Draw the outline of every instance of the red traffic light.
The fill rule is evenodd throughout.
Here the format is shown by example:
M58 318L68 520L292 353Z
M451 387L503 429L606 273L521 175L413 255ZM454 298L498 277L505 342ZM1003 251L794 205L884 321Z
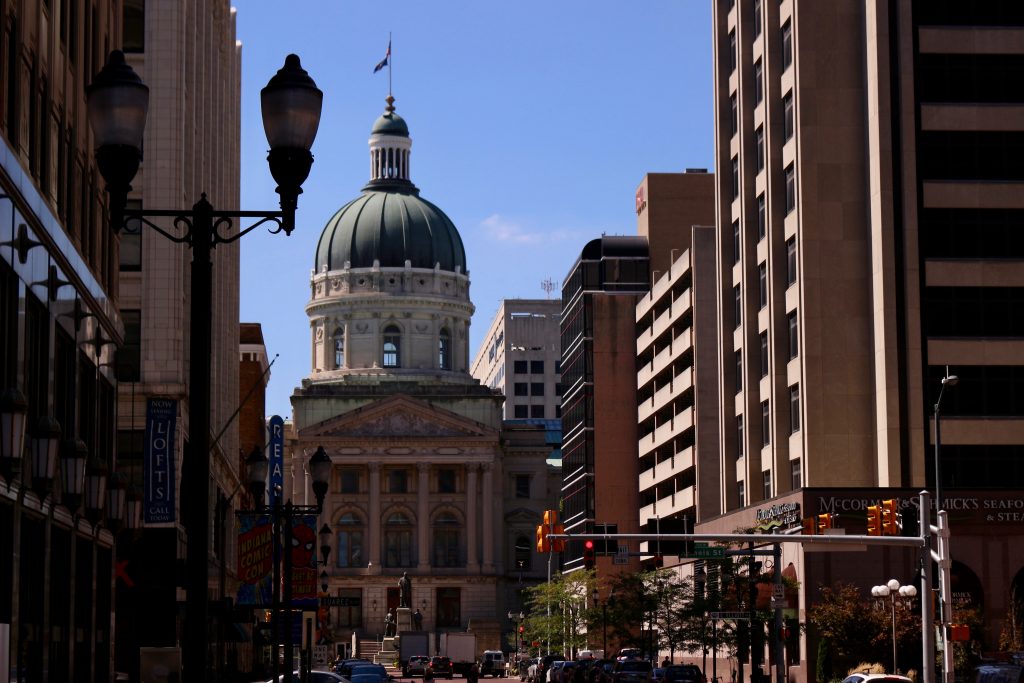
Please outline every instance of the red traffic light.
M586 540L584 544L585 551L586 550L593 550L594 546L594 544L592 540Z
M520 634L524 633L525 629L523 626L519 626L519 632Z
M590 539L584 540L583 555L583 563L585 569L590 570L594 568L595 564L595 552L594 541Z

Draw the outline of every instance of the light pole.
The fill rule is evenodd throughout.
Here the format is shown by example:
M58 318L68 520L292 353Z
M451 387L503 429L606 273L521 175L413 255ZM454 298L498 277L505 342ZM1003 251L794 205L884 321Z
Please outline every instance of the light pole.
M897 660L896 606L896 597L909 598L914 598L917 594L917 589L912 585L901 586L899 581L895 579L890 579L886 584L873 587L871 592L874 597L883 599L887 597L890 599L892 624L893 656L893 674L898 673Z
M297 199L314 159L310 151L319 124L323 95L293 54L260 92L264 125L270 147L268 162L280 196L281 211L216 211L204 195L188 210L154 210L126 209L127 197L141 161L143 135L148 111L149 89L126 62L123 52L115 50L86 90L88 119L97 142L95 157L109 196L111 227L116 234L131 220L137 220L174 242L188 244L192 250L190 308L189 435L182 486L196 504L181 506L187 537L186 577L191 590L187 590L183 644L184 674L189 680L202 681L207 679L208 550L209 532L209 480L212 306L212 251L217 245L234 242L260 225L273 222L277 227L270 232L290 234L294 228ZM230 235L221 235L221 228L230 228L237 217L259 219L253 224ZM184 234L170 233L146 218L171 218L176 228L184 228Z
M603 602L599 598L599 592L597 588L594 588L592 592L592 596L594 604L600 604L602 611L602 625L603 649L604 655L606 658L608 653L607 644L607 602L612 599L614 592L614 588Z
M941 380L940 392L934 406L933 429L934 439L935 477L935 491L936 495L935 506L936 511L942 510L941 489L940 433L940 408L942 397L947 386L952 387L958 383L958 376L949 374L948 365L946 368L946 374Z
M311 515L319 516L323 509L323 502L327 492L331 461L321 445L309 460L309 468L316 505L294 505L289 498L283 505L280 497L273 497L273 504L268 510L264 502L269 462L261 449L255 449L246 461L249 486L257 507L256 511L239 511L238 514L269 513L273 526L274 548L280 547L280 522L284 521L284 541L282 582L284 590L284 610L288 616L283 627L285 632L283 671L284 683L291 683L293 670L292 600L293 540L293 523L295 519ZM274 636L272 663L276 681L277 642L281 621L280 616L281 608L275 584L272 624ZM325 565L330 551L327 541L321 534L321 553ZM329 536L330 530L325 524L320 533L326 531Z
M515 624L515 633L514 631L515 638L516 666L518 669L518 657L520 649L520 644L519 633L520 625L524 618L525 614L521 611L516 614L510 610L507 615L508 619Z

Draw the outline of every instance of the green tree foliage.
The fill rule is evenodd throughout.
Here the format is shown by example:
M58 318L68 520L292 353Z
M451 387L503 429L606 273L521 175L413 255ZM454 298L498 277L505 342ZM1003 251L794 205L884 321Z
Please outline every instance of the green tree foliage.
M589 596L596 584L594 571L579 571L568 574L555 574L549 583L543 583L527 590L527 601L528 615L523 622L525 642L542 642L541 652L574 654L587 645L587 625L594 622L595 611L599 614L600 610L595 609Z

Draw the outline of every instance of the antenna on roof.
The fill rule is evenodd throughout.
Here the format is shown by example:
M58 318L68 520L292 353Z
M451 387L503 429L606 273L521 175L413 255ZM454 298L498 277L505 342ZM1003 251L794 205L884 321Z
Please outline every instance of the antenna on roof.
M546 292L548 300L551 298L551 293L557 288L558 284L550 278L546 278L541 284L542 289Z

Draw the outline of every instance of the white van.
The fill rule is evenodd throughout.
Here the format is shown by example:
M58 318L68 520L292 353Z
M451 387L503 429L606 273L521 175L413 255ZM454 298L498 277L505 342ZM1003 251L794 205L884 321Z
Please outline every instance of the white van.
M489 675L496 677L504 677L505 660L503 652L499 650L485 650L483 653L480 675L482 677Z

